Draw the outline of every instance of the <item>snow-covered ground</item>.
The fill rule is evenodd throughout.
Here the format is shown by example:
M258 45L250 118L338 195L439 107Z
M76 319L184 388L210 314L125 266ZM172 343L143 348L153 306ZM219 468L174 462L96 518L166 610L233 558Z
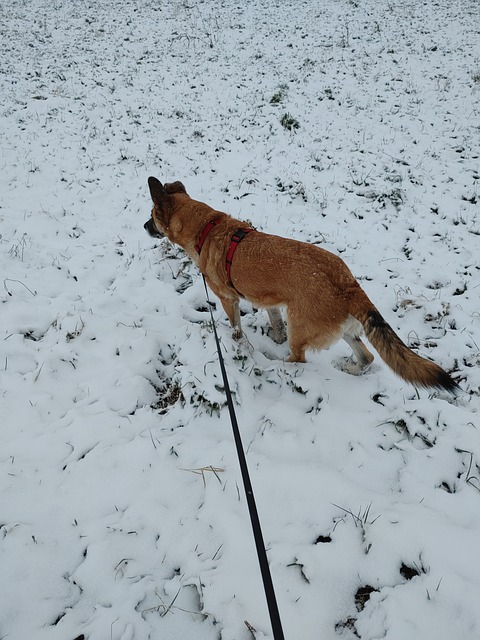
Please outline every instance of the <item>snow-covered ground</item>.
M148 237L142 227L151 210L146 177L183 181L190 194L268 231L316 243L342 256L387 320L410 345L454 374L464 392L458 399L416 390L395 377L378 358L366 376L349 376L337 366L349 349L341 343L325 353L309 353L305 366L285 363L288 348L269 339L266 313L243 306L243 322L250 345L236 345L219 304L216 315L264 533L286 639L478 640L480 636L480 205L480 5L477 0L354 0L260 1L13 0L0 6L0 439L0 638L11 640L141 640L146 639L247 640L271 635L201 277L180 249Z

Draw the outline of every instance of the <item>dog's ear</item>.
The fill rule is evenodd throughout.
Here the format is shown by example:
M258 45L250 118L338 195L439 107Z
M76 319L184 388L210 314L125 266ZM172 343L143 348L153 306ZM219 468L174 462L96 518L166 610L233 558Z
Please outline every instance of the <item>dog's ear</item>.
M164 185L165 191L169 194L178 193L182 193L186 194L187 193L185 187L182 182L178 181L175 181L175 182L167 184Z
M161 207L170 202L170 197L164 187L158 179L154 177L148 177L148 183L153 203Z

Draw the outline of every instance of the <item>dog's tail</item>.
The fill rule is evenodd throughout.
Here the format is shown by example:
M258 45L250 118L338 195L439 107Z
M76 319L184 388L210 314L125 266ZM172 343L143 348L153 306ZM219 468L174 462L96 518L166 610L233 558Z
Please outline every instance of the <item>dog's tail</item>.
M405 345L371 302L365 295L353 311L352 315L361 322L368 339L388 366L401 378L414 385L429 388L445 389L454 395L461 389L446 371L434 363L418 355Z

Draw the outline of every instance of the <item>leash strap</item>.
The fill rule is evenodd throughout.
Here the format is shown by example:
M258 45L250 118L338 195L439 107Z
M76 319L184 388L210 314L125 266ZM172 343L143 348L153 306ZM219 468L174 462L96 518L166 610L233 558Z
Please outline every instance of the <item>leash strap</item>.
M204 275L203 277L207 301L209 306L212 324L225 391L235 443L242 476L253 533L268 607L274 640L284 640L284 635L274 589L257 509L239 428L234 408L233 400L229 384L219 339L213 315L212 307Z

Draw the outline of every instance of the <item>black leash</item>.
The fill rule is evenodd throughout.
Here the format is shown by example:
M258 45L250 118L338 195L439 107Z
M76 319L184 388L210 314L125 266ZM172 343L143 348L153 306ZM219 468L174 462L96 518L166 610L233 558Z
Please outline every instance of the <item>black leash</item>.
M213 329L229 412L246 496L259 564L263 581L265 594L270 617L274 640L284 640L284 635L269 566L259 518L252 487L234 406L218 335L212 309L213 304L210 300L205 279L202 275L205 288L207 302L209 306Z

